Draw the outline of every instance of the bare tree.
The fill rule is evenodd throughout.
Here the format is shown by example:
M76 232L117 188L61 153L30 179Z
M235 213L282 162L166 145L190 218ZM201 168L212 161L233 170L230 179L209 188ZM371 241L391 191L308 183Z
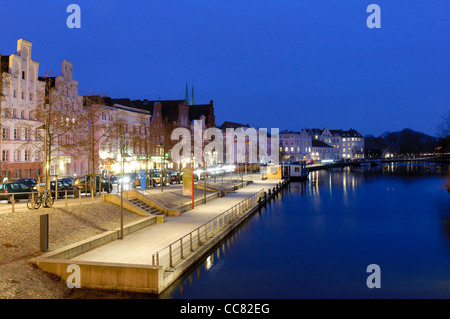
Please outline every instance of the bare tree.
M108 135L111 126L108 121L109 117L108 109L104 107L103 97L99 95L91 95L89 96L84 96L83 103L83 111L77 114L75 122L76 122L75 132L76 140L70 151L73 156L86 156L88 159L88 173L94 175L99 165L99 147L102 142Z
M49 189L50 173L50 168L52 164L58 162L61 156L66 155L68 150L72 149L74 129L77 125L76 118L71 115L72 106L67 99L65 92L62 88L66 86L61 82L61 87L57 87L54 78L47 73L45 77L41 77L40 80L45 82L45 90L38 95L36 108L30 112L30 116L34 121L22 124L21 130L24 130L27 142L20 147L28 153L32 148L36 152L44 154L44 172L46 189Z
M443 116L442 117L442 121L438 127L438 132L441 138L446 138L450 137L450 111L449 111Z

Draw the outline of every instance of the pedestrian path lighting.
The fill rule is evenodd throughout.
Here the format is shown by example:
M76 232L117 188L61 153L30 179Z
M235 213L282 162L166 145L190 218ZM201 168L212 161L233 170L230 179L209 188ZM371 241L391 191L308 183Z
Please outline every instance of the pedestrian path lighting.
M121 156L122 168L121 172L122 176L121 185L121 218L120 225L121 223L120 230L120 235L119 239L123 239L123 193L124 175L124 159L127 158L132 157L124 152L121 152Z

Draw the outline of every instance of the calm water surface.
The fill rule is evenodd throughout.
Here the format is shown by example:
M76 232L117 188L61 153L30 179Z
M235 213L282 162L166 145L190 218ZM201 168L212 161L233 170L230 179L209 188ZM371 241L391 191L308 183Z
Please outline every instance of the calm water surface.
M283 193L250 219L195 268L165 292L163 298L388 298L450 298L450 195L444 187L447 169L419 164L399 164L384 166L311 172L309 181L302 183L291 183ZM366 285L367 274L366 269L369 264L378 264L381 269L381 289L369 289Z

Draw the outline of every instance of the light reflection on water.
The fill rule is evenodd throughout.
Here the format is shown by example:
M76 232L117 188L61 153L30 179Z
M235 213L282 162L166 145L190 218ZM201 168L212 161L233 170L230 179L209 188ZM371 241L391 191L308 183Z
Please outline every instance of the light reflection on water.
M291 183L279 198L268 204L267 208L246 223L227 241L228 255L213 253L208 267L201 265L197 267L198 275L194 281L180 280L163 298L428 298L450 298L450 196L443 187L448 169L428 167L422 164L390 164L385 166L348 168L311 172L309 181L302 183ZM383 288L376 291L366 288L365 281L368 275L365 271L365 266L378 261L383 273Z
M309 181L302 183L290 183L286 189L260 211L256 213L211 251L212 252L163 293L159 298L342 298L450 298L450 196L444 187L447 168L417 164L390 164L373 167L359 167L310 172ZM368 289L365 284L367 276L366 267L373 262L379 264L382 272L382 289ZM120 294L120 298L152 298L156 296L137 294Z

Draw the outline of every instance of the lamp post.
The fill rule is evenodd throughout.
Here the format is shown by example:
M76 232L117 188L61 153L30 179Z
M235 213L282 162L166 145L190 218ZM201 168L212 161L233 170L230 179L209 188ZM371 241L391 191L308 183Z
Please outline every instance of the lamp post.
M121 173L122 177L121 182L121 210L120 229L120 235L119 239L123 239L123 193L124 175L124 158L126 157L130 157L130 155L129 155L124 152L123 151L121 146L121 160L122 164Z

